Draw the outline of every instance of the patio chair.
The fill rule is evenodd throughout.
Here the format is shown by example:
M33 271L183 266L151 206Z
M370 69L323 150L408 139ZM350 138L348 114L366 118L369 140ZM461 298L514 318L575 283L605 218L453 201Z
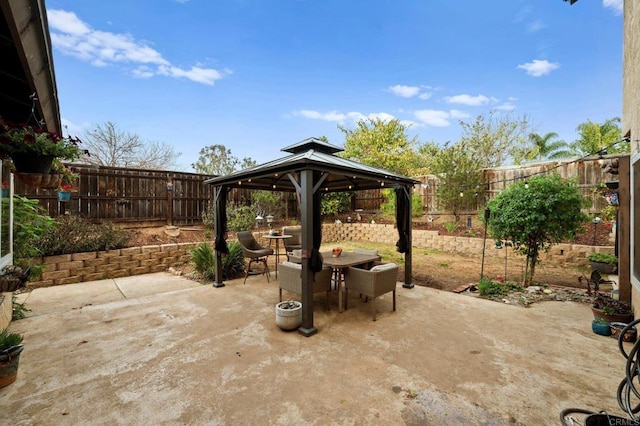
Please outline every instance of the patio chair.
M373 321L376 321L376 313L375 298L392 291L393 311L396 311L396 287L399 267L393 263L388 263L375 266L369 270L351 267L346 270L345 277L346 294L345 301L345 310L347 309L348 301L348 291L351 290L371 298Z
M302 263L302 250L300 249L296 249L291 252L292 253L287 252L288 261L293 263L300 264Z
M283 227L282 229L283 235L292 235L292 237L284 239L284 243L286 252L288 254L294 250L301 249L301 228L298 226L294 227Z
M355 248L353 252L361 254L373 255L377 256L378 254L378 250L374 249ZM374 266L381 263L378 261L373 261L375 262L370 262L367 264L359 266L361 268L370 269Z
M300 296L302 295L302 279L301 275L302 269L302 265L286 261L279 264L279 300L282 301L282 291L285 290L296 294ZM332 269L327 267L322 269L321 271L313 275L314 278L312 290L314 294L322 292L326 292L326 309L329 310L329 297Z
M246 273L244 279L245 284L251 269L251 265L254 263L264 263L264 268L263 272L267 277L268 283L270 275L267 263L268 256L274 254L274 250L271 248L266 248L260 245L255 239L251 231L242 231L237 233L238 240L243 249L244 257L250 259L246 269Z

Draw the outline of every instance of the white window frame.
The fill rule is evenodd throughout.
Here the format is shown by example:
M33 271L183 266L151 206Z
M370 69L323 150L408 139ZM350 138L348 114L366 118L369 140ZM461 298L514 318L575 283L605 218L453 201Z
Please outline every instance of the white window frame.
M14 178L14 174L10 172L9 177L9 221L9 252L5 254L0 257L0 269L13 264L13 196ZM0 225L3 219L2 215L3 213L1 208L0 211ZM2 176L2 163L0 160L0 176ZM0 247L2 243L2 235L0 232Z
M631 284L636 290L640 291L640 270L636 271L635 258L636 260L635 251L640 249L640 230L637 229L640 223L636 224L635 221L636 214L635 210L636 196L640 196L640 194L636 194L635 191L636 186L635 165L640 166L640 152L637 152L630 156L630 173L631 177L630 188L630 222L631 226L630 241L630 270Z

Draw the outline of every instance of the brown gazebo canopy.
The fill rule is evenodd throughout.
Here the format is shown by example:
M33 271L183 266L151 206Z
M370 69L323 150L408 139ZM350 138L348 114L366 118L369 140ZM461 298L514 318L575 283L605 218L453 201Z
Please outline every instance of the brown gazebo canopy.
M313 293L309 290L313 280L313 273L321 268L319 249L321 242L320 202L322 193L385 188L393 188L396 193L396 222L399 234L397 245L399 251L405 254L405 268L404 287L412 289L411 236L411 203L412 187L419 181L384 170L359 163L333 155L344 150L315 138L310 138L282 149L291 155L254 167L211 179L205 182L214 186L215 210L215 222L216 270L214 287L223 287L221 255L227 251L226 238L226 200L228 191L232 188L244 188L260 190L297 192L301 213L302 274L303 292L302 296L303 310L302 325L298 331L307 337L314 334L318 331L313 324Z

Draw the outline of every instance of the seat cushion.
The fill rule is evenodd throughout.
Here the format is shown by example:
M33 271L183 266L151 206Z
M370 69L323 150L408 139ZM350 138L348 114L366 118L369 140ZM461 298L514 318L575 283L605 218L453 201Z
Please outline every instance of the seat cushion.
M282 265L297 269L302 269L302 265L301 264L288 261L285 261L280 264Z
M392 269L397 267L397 264L393 263L386 263L378 265L377 265L373 267L368 271L372 272L381 271Z

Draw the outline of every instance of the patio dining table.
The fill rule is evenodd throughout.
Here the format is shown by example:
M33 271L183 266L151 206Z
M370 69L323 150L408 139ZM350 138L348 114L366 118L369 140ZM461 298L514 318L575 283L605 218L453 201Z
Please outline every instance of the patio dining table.
M346 289L343 288L343 281L342 276L345 269L352 266L365 265L381 259L380 255L349 252L343 251L339 256L333 257L332 252L322 252L323 260L323 264L332 267L336 278L338 296L339 312L344 312L344 307L343 294L346 298Z

